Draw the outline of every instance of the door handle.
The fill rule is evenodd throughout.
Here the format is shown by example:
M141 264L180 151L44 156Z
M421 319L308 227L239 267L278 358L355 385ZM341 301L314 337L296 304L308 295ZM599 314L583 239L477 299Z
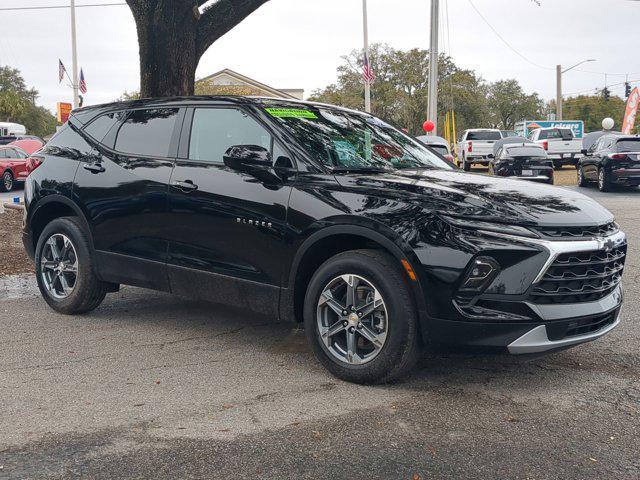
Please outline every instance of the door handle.
M199 187L190 180L187 180L183 181L177 181L173 182L172 186L178 189L187 192L195 191Z
M88 171L95 174L105 172L106 170L104 166L100 163L85 163L84 165L83 163L83 168Z

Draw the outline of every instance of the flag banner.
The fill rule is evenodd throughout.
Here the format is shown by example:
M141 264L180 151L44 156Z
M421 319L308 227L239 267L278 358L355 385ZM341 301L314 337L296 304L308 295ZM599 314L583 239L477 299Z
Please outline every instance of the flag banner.
M368 55L365 53L364 61L363 76L365 83L370 84L372 84L375 80L375 74L371 65L369 59Z
M64 65L60 59L59 60L59 83L61 83L64 78L64 76L66 73L66 69Z
M83 72L82 68L80 71L80 78L79 85L79 89L82 94L86 94L87 92L87 86Z
M631 93L628 100L623 123L622 129L622 133L628 135L632 134L635 125L635 121L639 105L640 97L640 91L637 86Z

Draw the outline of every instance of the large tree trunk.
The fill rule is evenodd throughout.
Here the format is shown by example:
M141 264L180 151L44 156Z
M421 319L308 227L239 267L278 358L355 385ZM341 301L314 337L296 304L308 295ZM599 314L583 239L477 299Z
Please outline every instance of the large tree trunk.
M195 72L199 59L196 44L196 29L197 19L192 9L182 7L179 2L164 2L164 6L145 12L137 19L140 59L140 94L142 98L168 96L193 95L194 91Z
M140 94L141 98L194 95L195 73L200 59L209 46L239 23L268 0L219 0L207 8L201 15L198 8L205 4L207 0L127 0L136 22L139 43L140 61Z

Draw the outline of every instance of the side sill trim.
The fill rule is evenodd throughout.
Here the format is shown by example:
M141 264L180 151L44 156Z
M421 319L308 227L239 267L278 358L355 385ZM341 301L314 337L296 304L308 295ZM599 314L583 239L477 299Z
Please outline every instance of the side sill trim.
M615 328L620 322L620 314L612 324L596 332L588 334L567 338L562 340L554 341L549 340L546 328L544 325L537 326L508 345L508 352L515 355L537 353L574 345L591 341L605 335Z

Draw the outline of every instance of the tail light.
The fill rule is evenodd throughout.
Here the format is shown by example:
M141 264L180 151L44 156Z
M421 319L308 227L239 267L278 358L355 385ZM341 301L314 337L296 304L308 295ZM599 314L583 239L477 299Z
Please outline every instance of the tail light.
M610 154L609 157L611 159L620 160L628 158L626 157L628 156L624 153L617 153L615 154Z
M39 167L43 162L42 158L36 157L30 157L26 160L26 164L27 170L29 174Z
M473 150L472 142L468 142L467 150L468 152L472 152Z
M542 145L544 150L547 151L548 151L549 145L548 141L544 141Z

